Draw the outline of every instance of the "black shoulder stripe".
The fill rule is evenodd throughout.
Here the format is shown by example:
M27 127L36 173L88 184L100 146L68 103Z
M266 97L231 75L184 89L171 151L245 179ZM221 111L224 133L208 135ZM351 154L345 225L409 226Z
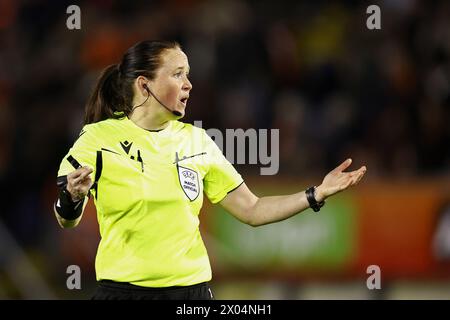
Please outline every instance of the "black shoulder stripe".
M121 154L119 153L106 148L101 148L102 151L106 151L109 152L119 155Z
M71 155L70 154L67 158L67 159L75 169L77 169L81 167L81 164Z
M102 151L100 150L101 151L97 151L96 158L96 166L95 179L92 188L93 189L95 190L95 198L98 199L98 182L100 178L102 171L103 162L102 159Z

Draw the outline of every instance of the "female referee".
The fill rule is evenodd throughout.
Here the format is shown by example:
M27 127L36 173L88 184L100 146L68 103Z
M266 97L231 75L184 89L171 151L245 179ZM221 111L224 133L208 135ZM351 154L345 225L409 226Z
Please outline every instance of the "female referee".
M258 226L286 219L310 207L317 212L326 198L359 182L367 169L363 167L353 172L342 172L352 164L350 158L327 174L320 185L292 195L264 197L259 198L248 189L241 176L227 160L214 142L204 130L179 121L184 115L192 85L189 80L189 66L187 57L176 42L144 41L133 46L125 54L119 64L107 67L101 75L86 106L85 123L79 137L60 164L57 181L59 192L54 208L58 222L64 228L76 226L80 220L89 195L93 197L96 206L101 237L95 263L98 286L92 299L214 299L208 284L212 276L209 259L199 231L199 212L202 206L203 191L212 203L219 203L237 219L252 226Z

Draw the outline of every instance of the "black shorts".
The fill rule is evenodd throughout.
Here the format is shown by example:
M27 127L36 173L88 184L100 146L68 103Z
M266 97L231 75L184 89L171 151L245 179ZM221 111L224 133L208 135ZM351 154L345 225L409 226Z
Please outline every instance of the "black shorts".
M138 286L128 283L116 282L108 280L102 280L98 282L98 286L91 300L213 300L214 298L207 282L189 286L180 286L157 288L151 288Z

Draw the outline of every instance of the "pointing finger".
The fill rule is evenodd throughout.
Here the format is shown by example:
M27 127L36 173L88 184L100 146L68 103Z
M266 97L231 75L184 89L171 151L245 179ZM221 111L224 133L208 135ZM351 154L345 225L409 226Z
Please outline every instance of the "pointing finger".
M75 179L79 177L83 171L82 172L82 168L79 168L75 170L67 175L67 178L70 179Z
M69 174L67 177L69 181L75 181L82 180L88 175L93 172L93 169L92 169L88 167L82 167Z
M86 171L81 174L80 175L80 176L73 180L76 184L84 182L86 179L90 179L90 177L89 176L92 171L88 172L90 171Z
M80 175L80 179L84 179L87 176L93 172L93 169L88 167L84 167L83 166L82 171Z

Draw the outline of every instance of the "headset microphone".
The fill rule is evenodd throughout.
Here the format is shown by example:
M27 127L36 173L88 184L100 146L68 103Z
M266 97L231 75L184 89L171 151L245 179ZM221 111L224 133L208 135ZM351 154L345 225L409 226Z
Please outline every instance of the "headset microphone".
M159 100L153 93L149 88L147 85L148 84L143 84L143 88L146 90L149 95L151 94L160 104L173 114L178 117L182 116L182 115L179 111L173 110L168 107Z

